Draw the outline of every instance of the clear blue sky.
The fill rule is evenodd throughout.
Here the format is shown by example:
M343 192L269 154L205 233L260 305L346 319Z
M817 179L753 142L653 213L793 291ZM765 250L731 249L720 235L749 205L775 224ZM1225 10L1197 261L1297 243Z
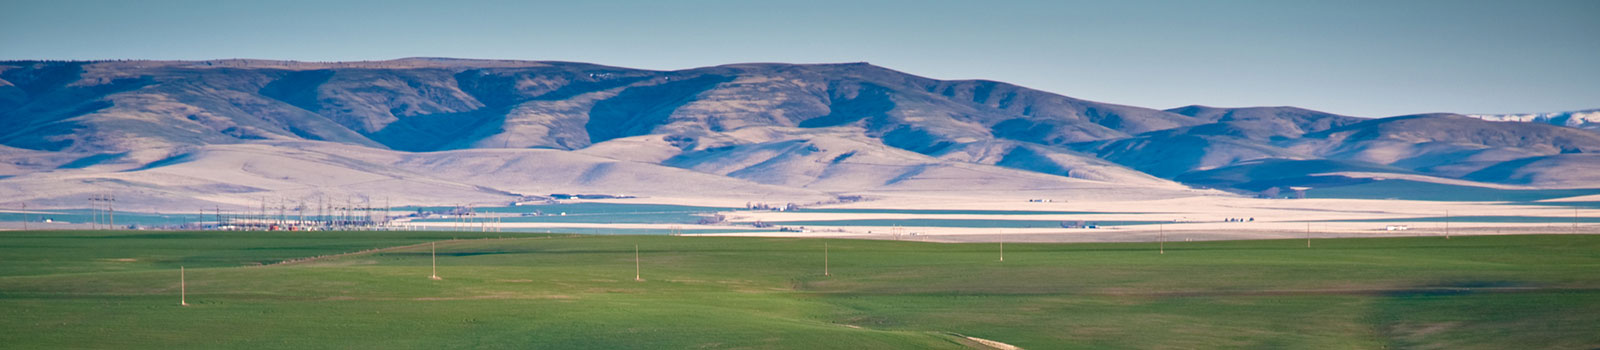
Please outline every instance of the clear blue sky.
M415 56L578 61L648 69L676 69L741 62L867 62L931 78L999 80L1085 99L1157 108L1196 104L1219 106L1290 105L1360 116L1383 116L1427 112L1500 113L1600 108L1600 1L1513 0L1493 1L1038 1L575 1L310 1L140 0L136 1L4 0L0 5L0 59L182 59L257 58L323 61L388 59Z

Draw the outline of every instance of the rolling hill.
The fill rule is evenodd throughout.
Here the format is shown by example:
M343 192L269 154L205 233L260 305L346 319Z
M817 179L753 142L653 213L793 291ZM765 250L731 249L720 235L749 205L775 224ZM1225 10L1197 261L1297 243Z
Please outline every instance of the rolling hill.
M1323 173L1389 173L1424 179L1537 187L1600 188L1592 174L1600 133L1550 124L1493 122L1449 113L1369 119L1287 107L1226 108L1191 106L1162 110L1087 101L995 81L930 79L864 63L796 65L758 62L660 72L573 62L409 58L389 61L311 62L252 60L178 61L4 61L0 67L0 188L14 200L69 206L88 193L117 192L132 201L166 205L190 201L234 206L260 197L389 196L414 204L505 201L552 193L585 192L670 197L720 197L738 200L821 202L843 195L941 194L1079 197L1215 195L1192 185L1254 192L1264 186L1330 186Z

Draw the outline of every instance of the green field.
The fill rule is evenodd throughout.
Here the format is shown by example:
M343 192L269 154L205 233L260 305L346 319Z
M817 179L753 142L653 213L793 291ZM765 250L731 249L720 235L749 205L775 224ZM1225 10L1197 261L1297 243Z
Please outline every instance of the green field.
M1276 348L1593 349L1600 345L1600 236L1540 235L1316 240L1309 249L1303 240L1169 242L1161 255L1154 243L1062 244L1006 244L1002 263L997 244L946 244L886 241L602 235L466 234L447 232L0 232L0 343L6 348L335 348L427 348L960 349L980 346L956 334L1004 342L1029 349ZM397 246L405 247L296 263L260 266L283 260ZM188 307L179 307L179 266L187 267ZM439 280L431 280L428 242L437 240ZM645 282L634 281L636 243ZM827 243L830 276L823 276L823 245Z

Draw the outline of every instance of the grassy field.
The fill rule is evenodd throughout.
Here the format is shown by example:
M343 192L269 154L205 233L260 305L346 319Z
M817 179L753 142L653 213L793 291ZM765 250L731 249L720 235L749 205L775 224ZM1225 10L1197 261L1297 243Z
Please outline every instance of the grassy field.
M961 336L979 337L1031 349L1083 348L1281 348L1592 349L1600 344L1600 236L1542 235L1317 240L1307 249L1304 240L1169 242L1161 255L1154 243L1070 244L1006 244L1002 263L998 244L940 244L916 242L660 236L574 236L501 233L469 235L449 232L228 233L216 232L0 232L0 344L7 348L589 348L961 349L981 347ZM395 246L406 247L285 264L260 266L283 260ZM187 266L189 308L178 306L178 265ZM431 280L428 242L437 240L439 281ZM644 281L634 281L636 244ZM827 244L830 276L823 276L823 244Z

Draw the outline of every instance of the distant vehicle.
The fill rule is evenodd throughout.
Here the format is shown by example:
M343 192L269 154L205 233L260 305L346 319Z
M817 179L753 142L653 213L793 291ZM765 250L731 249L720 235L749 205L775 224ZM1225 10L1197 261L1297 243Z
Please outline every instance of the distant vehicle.
M1084 220L1079 220L1074 222L1072 221L1062 221L1059 225L1063 228L1074 228L1095 229L1099 228L1097 223L1089 223Z

